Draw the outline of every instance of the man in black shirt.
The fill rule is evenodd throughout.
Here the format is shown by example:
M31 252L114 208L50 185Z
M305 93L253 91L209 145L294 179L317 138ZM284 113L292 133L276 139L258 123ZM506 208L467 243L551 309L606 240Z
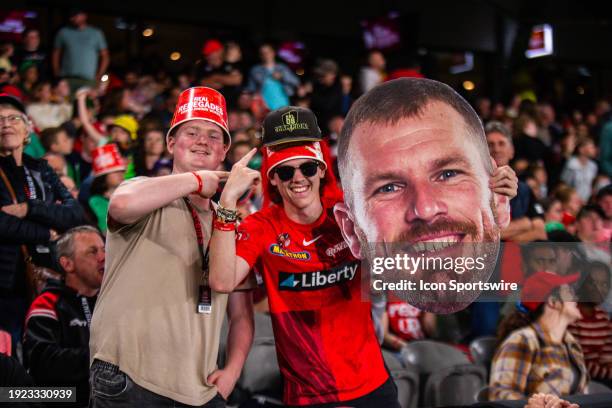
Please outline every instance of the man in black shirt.
M57 259L63 271L63 280L49 280L47 286L31 305L26 317L26 327L23 346L25 363L38 386L76 386L77 406L87 406L89 393L89 328L97 294L100 288L104 271L105 253L104 242L99 232L91 226L79 226L68 231L57 241Z
M204 59L199 61L196 67L196 81L198 85L206 86L220 91L224 96L227 102L228 107L234 107L240 93L240 86L242 83L242 75L237 67L230 63L224 60L224 45L216 39L212 39L205 42L202 51Z
M34 28L29 28L24 31L22 35L23 42L21 47L16 51L14 59L17 67L21 66L24 62L31 61L37 66L40 78L42 79L46 78L48 70L48 61L46 53L40 49L40 34L38 30Z

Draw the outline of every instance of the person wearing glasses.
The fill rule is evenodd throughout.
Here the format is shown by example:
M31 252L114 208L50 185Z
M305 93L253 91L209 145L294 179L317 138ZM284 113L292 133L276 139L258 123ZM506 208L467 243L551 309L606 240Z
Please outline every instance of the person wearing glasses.
M0 259L0 329L10 332L14 346L21 337L26 312L35 290L33 276L27 273L26 260L31 258L36 265L49 267L53 265L49 243L59 233L83 223L83 212L79 204L72 196L46 161L32 158L23 152L33 125L25 113L24 105L16 98L7 94L0 94L0 176Z
M362 264L351 252L334 217L333 208L344 199L332 169L327 147L322 140L316 117L309 109L290 106L272 112L264 119L261 177L264 194L263 210L249 216L237 226L235 221L220 220L215 224L210 245L210 283L213 289L222 292L230 292L247 277L253 268L262 275L267 293L280 369L284 379L284 403L289 406L330 407L344 406L359 407L399 407L397 390L385 367L372 320L370 299L362 294ZM220 208L234 214L239 197L251 188L259 175L245 165L252 152L233 166L219 201Z
M343 197L336 183L315 116L310 110L296 107L287 107L271 112L264 120L262 179L264 194L264 209L247 217L236 229L236 223L220 219L213 231L210 247L210 283L214 291L230 292L255 268L263 276L273 323L279 366L284 379L284 403L289 406L337 406L368 407L375 406L398 407L397 390L385 367L372 322L369 301L362 300L360 262L352 256L333 217L333 205ZM246 166L243 158L233 166L219 203L223 211L236 212L238 198L252 186L258 175Z

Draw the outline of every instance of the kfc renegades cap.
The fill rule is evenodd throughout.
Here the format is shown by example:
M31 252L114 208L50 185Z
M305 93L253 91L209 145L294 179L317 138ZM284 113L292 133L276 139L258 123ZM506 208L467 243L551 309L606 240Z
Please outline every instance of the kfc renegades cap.
M319 162L327 169L327 163L325 162L321 147L319 142L314 142L296 145L292 145L287 147L263 147L266 158L266 163L268 167L265 174L269 177L271 172L276 166L293 159L313 159Z
M264 120L262 128L262 137L264 146L272 146L284 143L305 142L316 142L321 140L322 136L314 113L308 109L294 106L288 106L269 113Z
M96 177L115 172L121 171L125 171L126 167L125 161L123 159L116 144L107 144L103 146L95 148L92 152L92 170L94 177Z
M224 136L226 147L229 148L231 141L231 136L228 127L228 119L225 99L222 94L212 88L204 87L193 87L185 90L180 94L167 136L170 136L177 127L181 124L191 120L204 120L215 124L221 127L224 132Z
M571 275L562 276L551 272L543 271L535 273L525 280L521 295L521 304L530 311L534 311L542 304L547 301L554 289L566 284L572 283L578 280L580 274L576 273Z

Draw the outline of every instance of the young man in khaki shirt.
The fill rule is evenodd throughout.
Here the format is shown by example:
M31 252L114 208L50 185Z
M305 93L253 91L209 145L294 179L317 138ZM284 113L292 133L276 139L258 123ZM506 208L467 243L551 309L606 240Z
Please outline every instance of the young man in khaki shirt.
M218 92L208 88L190 88L181 95L167 140L168 148L174 159L172 175L155 178L137 178L121 184L112 197L109 205L106 272L90 330L92 402L93 407L176 406L182 404L205 407L223 407L238 378L252 342L253 330L252 303L250 293L238 291L228 295L211 291L207 281L207 249L214 214L210 198L217 190L219 181L227 177L227 172L214 171L223 160L230 144L224 98ZM223 369L217 369L216 364L221 326L227 309L229 324L228 351L227 363Z

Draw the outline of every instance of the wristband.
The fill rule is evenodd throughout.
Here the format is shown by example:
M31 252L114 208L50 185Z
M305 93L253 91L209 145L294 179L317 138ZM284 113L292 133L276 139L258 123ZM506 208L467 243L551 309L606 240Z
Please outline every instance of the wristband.
M203 187L203 182L201 176L195 172L191 172L191 174L193 174L195 176L198 183L198 187L196 191L195 192L201 195Z
M216 215L218 220L225 223L235 223L238 218L238 211L236 210L230 210L225 208L220 205L218 205L216 209Z
M213 222L213 228L220 231L235 231L236 227L236 223L234 222L224 222L220 220L215 218Z

